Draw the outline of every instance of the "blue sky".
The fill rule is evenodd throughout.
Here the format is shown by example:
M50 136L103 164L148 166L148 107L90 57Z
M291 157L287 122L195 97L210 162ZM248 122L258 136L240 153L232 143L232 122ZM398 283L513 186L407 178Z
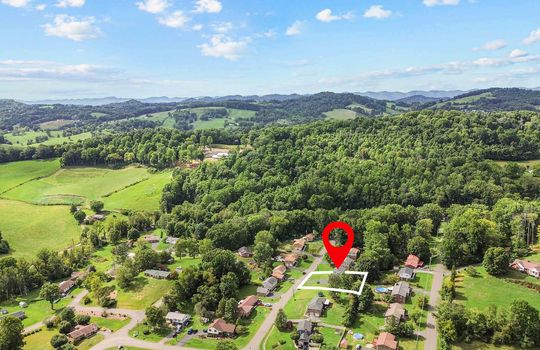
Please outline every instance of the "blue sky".
M322 91L406 91L418 89L467 89L497 86L538 87L540 74L540 1L536 0L194 0L0 0L0 98L30 99L117 96L125 97L226 95L231 94L308 93Z

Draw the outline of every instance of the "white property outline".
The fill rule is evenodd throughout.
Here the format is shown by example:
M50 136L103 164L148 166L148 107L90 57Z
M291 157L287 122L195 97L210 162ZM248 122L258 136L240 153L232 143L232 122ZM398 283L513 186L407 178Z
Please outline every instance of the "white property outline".
M303 286L313 275L330 275L336 272L334 271L311 271L307 276L296 289L298 290L302 289L307 290L317 290L332 291L344 293L353 294L360 296L364 288L367 278L368 272L352 271L344 271L344 274L353 275L363 275L364 277L361 285L358 291L342 289L324 287L312 286Z

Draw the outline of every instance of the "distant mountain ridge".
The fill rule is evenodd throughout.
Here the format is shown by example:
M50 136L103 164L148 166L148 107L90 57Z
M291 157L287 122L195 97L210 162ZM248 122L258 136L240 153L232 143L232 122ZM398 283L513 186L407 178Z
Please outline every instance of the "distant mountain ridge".
M176 103L181 102L185 103L198 102L217 102L230 100L262 102L275 101L286 101L312 95L313 94L269 94L265 95L237 95L215 96L187 97L172 97L162 96L143 98L125 98L112 96L99 98L61 99L50 99L27 101L18 101L23 103L33 105L37 104L48 105L58 104L71 105L76 105L99 106L114 103L120 103L132 100L136 100L145 103ZM417 90L408 92L385 91L377 92L370 91L366 92L358 92L353 94L380 100L396 101L415 96L423 96L429 98L443 99L444 98L451 98L469 92L461 90L432 90L428 91Z

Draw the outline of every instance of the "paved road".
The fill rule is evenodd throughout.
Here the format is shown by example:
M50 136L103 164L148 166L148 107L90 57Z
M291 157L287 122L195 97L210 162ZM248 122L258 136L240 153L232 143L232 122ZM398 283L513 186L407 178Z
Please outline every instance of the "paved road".
M426 329L418 334L425 338L425 350L437 350L437 345L438 333L436 327L436 320L434 314L435 311L440 299L439 291L441 290L445 274L449 271L441 264L437 264L434 268L432 274L433 274L433 278L431 290L429 295L428 312L426 324Z
M260 345L262 341L264 341L266 335L271 329L277 316L279 309L284 308L288 301L293 297L293 293L303 280L303 278L298 278L295 282L293 286L286 292L281 296L280 300L273 304L272 310L266 318L253 337L243 350L258 350ZM306 275L316 270L317 266L322 262L324 255L321 251L321 254L315 258L313 262L307 270L305 270Z

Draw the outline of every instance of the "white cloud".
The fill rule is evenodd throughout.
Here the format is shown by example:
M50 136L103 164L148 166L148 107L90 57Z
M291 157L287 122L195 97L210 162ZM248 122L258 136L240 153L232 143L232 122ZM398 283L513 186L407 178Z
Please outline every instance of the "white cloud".
M230 22L221 22L223 23L219 23L211 25L213 29L215 32L223 34L229 32L233 27L232 23Z
M262 32L262 37L263 36L267 38L275 38L277 36L277 32L273 29L271 29L267 31L263 33Z
M392 15L392 11L384 9L382 5L374 5L365 11L364 16L365 18L369 18L382 19L390 17Z
M536 30L535 30L530 33L528 37L523 40L524 43L529 45L537 42L540 41L540 28Z
M170 3L166 0L144 0L142 1L136 3L136 4L139 9L143 11L155 14L160 13L167 9L170 5Z
M179 10L174 12L173 13L163 17L160 17L158 20L160 24L173 28L181 28L185 26L190 20L190 18L185 15L182 11Z
M95 21L94 17L89 17L78 19L74 17L63 14L64 15L57 15L54 19L53 23L48 23L43 26L46 34L50 36L55 36L70 39L76 41L80 41L90 39L94 39L102 35L102 33L100 29L94 25Z
M316 15L316 19L322 22L328 23L329 22L346 19L352 19L354 15L350 12L347 13L342 15L333 15L332 10L327 8L321 11Z
M45 4L39 4L37 5L36 5L35 9L38 11L42 11L46 9L47 7L47 5Z
M30 2L30 0L1 0L1 3L9 6L19 8L26 7Z
M218 0L197 0L196 3L195 13L217 13L221 12L222 8L222 3Z
M70 80L93 81L100 81L112 79L119 71L107 67L85 63L81 64L69 65L51 61L32 61L10 60L0 61L0 78L6 79L23 80Z
M480 47L472 49L475 51L494 51L503 48L507 46L507 44L504 40L498 39L486 43Z
M285 34L288 36L296 36L301 34L303 27L303 23L300 21L295 21L292 25L287 28Z
M228 60L235 61L239 59L241 52L245 50L250 40L236 41L226 37L222 34L216 34L211 37L210 42L200 45L201 53L205 56L226 58Z
M460 0L425 0L423 1L424 5L425 5L429 7L435 6L448 5L458 5L460 2Z
M511 58L519 58L524 57L528 55L528 52L525 51L520 49L516 49L512 50L509 56Z
M62 8L71 7L80 7L84 6L85 2L85 0L61 0L54 6Z
M201 24L196 24L192 26L192 30L195 31L199 31L203 29L203 25Z

